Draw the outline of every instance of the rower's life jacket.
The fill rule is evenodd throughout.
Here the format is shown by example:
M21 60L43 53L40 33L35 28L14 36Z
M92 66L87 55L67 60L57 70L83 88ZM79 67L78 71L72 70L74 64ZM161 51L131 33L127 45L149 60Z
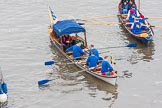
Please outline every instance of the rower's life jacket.
M141 27L141 26L140 22L134 22L133 27L131 30L132 33L136 34L140 34L142 32Z

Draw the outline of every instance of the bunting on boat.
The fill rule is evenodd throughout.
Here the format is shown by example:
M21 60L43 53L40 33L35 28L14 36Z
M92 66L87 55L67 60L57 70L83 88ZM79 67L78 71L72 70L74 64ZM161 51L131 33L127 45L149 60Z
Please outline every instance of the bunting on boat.
M48 8L49 12L50 22L51 24L55 24L59 21L50 7L49 6L49 10Z

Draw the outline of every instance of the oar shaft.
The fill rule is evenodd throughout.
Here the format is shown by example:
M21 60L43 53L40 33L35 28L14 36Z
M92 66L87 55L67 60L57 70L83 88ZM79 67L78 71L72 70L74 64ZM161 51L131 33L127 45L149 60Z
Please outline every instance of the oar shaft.
M97 49L102 49L115 48L128 47L130 48L137 47L137 44L136 43L133 43L129 44L125 46L119 46L111 47L99 48Z

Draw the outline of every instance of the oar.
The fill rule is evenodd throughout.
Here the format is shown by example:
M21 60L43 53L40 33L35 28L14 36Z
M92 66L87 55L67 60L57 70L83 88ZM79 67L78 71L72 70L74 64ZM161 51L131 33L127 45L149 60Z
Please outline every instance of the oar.
M119 46L111 47L99 48L97 49L103 49L112 48L116 48L127 47L132 48L137 47L138 44L136 43L132 43L130 44L129 44L125 46Z
M54 80L56 79L46 79L38 81L38 86L41 86L48 83L49 82ZM87 70L89 69L82 69L84 70L73 72L76 73L82 72Z
M44 65L47 66L48 65L59 64L64 61L68 61L70 59L66 58L68 59L60 60L59 62L55 62L54 60L44 62ZM77 57L70 60L75 60L83 57ZM68 62L67 64L69 64ZM70 62L70 64L71 64L71 63Z
M56 63L57 62L51 61L48 61L44 62L44 64L45 66L50 65L52 65Z
M56 64L58 65L65 64L75 64L75 62L68 63L64 63L62 62L67 60L63 60L58 62L52 61L47 61L43 64L45 64L45 66Z
M162 17L151 17L147 19L151 20L161 20L162 18Z
M150 26L151 27L158 28L162 28L162 26L152 26L154 25Z
M46 80L42 80L38 81L38 85L40 86L45 84L49 82L54 80L55 79L48 80L50 79L44 79Z
M112 18L118 16L116 15L111 15L107 16L99 16L87 18L81 19L71 19L74 21L90 21L95 19L108 18Z
M116 17L117 15L111 15L111 16L98 16L98 17L92 17L92 18L84 18L84 19L71 19L72 21L93 21L94 19L100 19L100 18L113 18L113 17ZM149 19L149 20L161 20L162 19L162 17L150 17L150 18L145 18L145 19ZM85 25L86 24L80 23L81 25ZM99 24L96 24L96 25L99 25ZM139 19L139 18L136 18ZM91 23L89 24L90 25ZM111 22L110 22L111 23ZM86 25L87 25L87 24ZM101 25L101 24L100 25Z
M100 22L98 23L77 23L80 25L108 25L119 24L123 24L120 22Z

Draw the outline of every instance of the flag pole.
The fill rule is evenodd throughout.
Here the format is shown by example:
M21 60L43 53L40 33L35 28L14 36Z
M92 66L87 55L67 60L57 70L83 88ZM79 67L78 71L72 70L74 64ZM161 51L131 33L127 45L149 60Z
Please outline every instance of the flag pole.
M140 0L138 0L138 9L140 12Z

